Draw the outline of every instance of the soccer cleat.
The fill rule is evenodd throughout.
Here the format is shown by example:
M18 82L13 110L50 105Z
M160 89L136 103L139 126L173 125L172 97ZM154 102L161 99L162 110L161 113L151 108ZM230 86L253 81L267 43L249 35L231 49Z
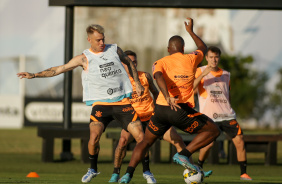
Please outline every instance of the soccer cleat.
M254 180L247 174L245 173L240 176L240 180Z
M211 176L213 171L211 170L208 171L203 171L204 175L204 178L206 178L210 176L210 174Z
M91 179L95 177L99 174L101 173L97 173L94 169L88 168L88 169L87 173L83 176L81 181L84 183L87 183L91 181Z
M115 173L113 173L110 180L109 179L109 183L113 183L116 182L117 183L119 179L119 174Z
M153 184L157 183L155 177L154 179L154 175L149 171L145 171L143 174L144 179L146 179L148 184Z
M203 177L206 178L210 176L210 174L211 176L213 171L212 170L206 171L203 170L200 166L196 166L200 172L201 171L203 173Z
M123 176L121 176L123 177L119 179L119 183L129 183L131 180L130 174L128 173L127 173Z
M197 167L194 165L190 163L189 158L183 155L179 155L177 152L173 157L173 161L185 167L185 168L194 172L197 172Z

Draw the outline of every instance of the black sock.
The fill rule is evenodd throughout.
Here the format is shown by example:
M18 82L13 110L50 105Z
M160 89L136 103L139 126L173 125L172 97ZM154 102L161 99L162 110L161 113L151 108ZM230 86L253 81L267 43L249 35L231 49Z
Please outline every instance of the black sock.
M133 177L133 172L134 174L135 168L134 167L128 166L126 172L127 173L129 173L131 178Z
M145 159L142 159L143 170L143 174L145 171L150 171L149 164L149 155L143 158Z
M97 173L98 171L97 170L97 166L98 154L94 155L89 155L90 163L90 168L94 169Z
M184 148L183 150L179 152L179 155L183 155L189 158L191 158L189 157L193 154L191 152Z
M120 168L114 168L114 169L113 173L120 174Z
M238 162L240 166L241 171L241 175L245 173L246 173L247 161L240 161L242 162Z
M198 160L198 167L199 165L202 169L203 167L203 165L205 161Z

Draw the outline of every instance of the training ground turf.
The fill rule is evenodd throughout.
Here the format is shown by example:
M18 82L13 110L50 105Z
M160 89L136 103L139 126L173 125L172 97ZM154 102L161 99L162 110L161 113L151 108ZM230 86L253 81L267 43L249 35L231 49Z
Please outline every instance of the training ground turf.
M72 141L72 148L75 158L73 161L63 162L59 162L59 154L61 151L61 140L56 140L55 151L55 162L51 163L41 163L41 138L37 137L36 128L25 128L21 130L0 130L0 183L31 183L38 184L42 183L47 184L62 184L81 183L81 178L86 172L90 164L84 164L80 162L79 140ZM239 180L240 172L238 165L227 165L224 159L221 159L221 164L215 165L206 164L204 169L214 171L212 176L204 180L203 183L214 184L225 184L248 183L259 184L282 183L282 142L278 143L278 165L274 166L264 166L263 162L264 155L259 153L247 153L249 165L247 171L254 181L243 181ZM180 165L167 163L168 150L165 144L162 143L162 159L163 163L159 164L151 164L151 170L154 174L158 184L185 184L182 175L184 169ZM103 137L102 139L101 150L99 158L98 169L102 173L92 180L91 183L100 184L105 184L110 178L113 168L111 157L111 142ZM138 165L134 177L130 183L135 184L142 184L146 183L142 176L142 167ZM38 178L27 178L26 175L32 171L37 173L40 177ZM131 152L130 151L120 173L124 174ZM196 153L195 159L198 157Z

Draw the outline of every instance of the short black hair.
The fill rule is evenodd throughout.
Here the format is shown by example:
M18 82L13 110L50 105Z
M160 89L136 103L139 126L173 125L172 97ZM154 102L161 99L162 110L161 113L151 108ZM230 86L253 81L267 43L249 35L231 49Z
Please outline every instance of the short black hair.
M214 53L215 53L219 54L219 57L221 55L221 51L218 47L212 46L208 47L207 53L209 51L210 51Z
M178 45L181 49L185 44L184 40L181 36L177 35L174 35L176 36L172 36L169 40L169 44L173 44L171 43L176 44L177 44L177 47Z
M124 53L127 55L131 55L135 57L136 59L137 57L136 53L130 50L126 50Z

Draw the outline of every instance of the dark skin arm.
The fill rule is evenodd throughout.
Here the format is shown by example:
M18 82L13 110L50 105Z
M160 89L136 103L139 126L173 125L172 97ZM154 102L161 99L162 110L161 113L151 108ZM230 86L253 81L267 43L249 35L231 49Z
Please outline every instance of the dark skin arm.
M127 65L130 75L134 77L133 78L135 82L136 88L136 92L138 96L142 96L140 95L144 92L144 88L141 84L139 79L137 70L130 58L123 52L121 48L118 47L117 50L117 54L118 54L121 61L122 62L126 65Z
M159 94L159 92L155 85L151 76L149 73L145 73L145 75L148 81L149 85L149 89L152 94L153 94L154 100L154 104L156 104L156 100Z
M203 53L205 55L207 51L207 47L205 43L194 33L193 28L193 19L191 18L187 18L188 22L188 25L187 22L184 22L186 31L188 32L194 41L197 47L197 50L201 50Z
M168 91L166 83L164 78L162 74L162 72L156 72L154 75L155 78L157 83L160 90L163 94L168 104L171 108L173 110L177 111L177 108L181 108L178 104L177 106L176 100L177 102L178 98L172 97L170 97Z

